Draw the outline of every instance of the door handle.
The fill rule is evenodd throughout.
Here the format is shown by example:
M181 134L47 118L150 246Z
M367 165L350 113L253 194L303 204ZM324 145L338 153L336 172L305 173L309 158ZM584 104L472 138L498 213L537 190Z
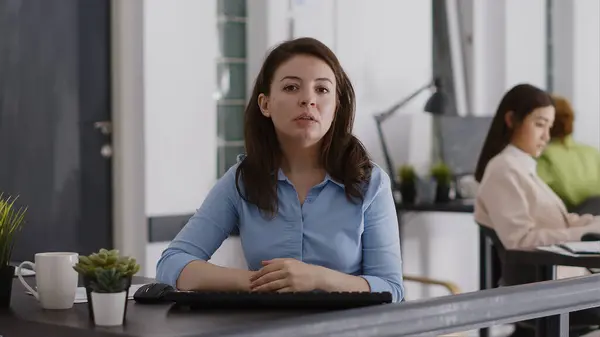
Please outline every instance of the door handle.
M94 128L100 130L100 132L104 135L110 135L112 132L112 122L110 121L99 121L94 123Z

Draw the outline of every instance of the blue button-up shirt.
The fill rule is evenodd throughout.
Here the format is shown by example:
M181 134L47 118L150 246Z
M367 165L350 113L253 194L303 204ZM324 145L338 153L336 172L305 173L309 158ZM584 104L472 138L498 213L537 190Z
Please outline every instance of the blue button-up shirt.
M243 200L236 189L235 182L236 164L213 187L201 206L163 253L157 264L157 280L174 286L183 268L193 260L208 260L220 245L237 226L247 264L252 271L262 268L261 261L277 258L292 258L311 264L318 265L352 275L363 277L368 283L372 292L386 291L391 293L394 301L400 301L403 297L403 285L397 215L391 189L389 176L377 165L373 167L370 183L365 187L364 200L353 203L346 198L343 184L334 181L328 174L322 182L311 189L301 205L293 185L280 169L278 173L277 191L279 208L277 216L272 219L264 218L256 206Z

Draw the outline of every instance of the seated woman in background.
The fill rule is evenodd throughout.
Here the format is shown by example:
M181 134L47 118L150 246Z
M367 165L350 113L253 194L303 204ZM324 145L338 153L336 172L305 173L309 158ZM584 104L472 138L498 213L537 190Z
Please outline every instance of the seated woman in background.
M573 140L572 136L574 119L574 114L571 104L565 98L558 96L553 96L554 103L556 110L556 116L554 124L550 131L551 141L537 161L537 173L563 201L569 210L575 210L585 201L593 197L600 197L600 151L594 147L581 144ZM599 202L595 214L600 215L600 204Z
M326 291L355 291L390 292L395 302L403 300L403 285L397 216L388 175L371 161L367 152L358 139L351 134L355 110L355 95L352 85L332 51L319 41L308 37L282 43L268 55L257 78L245 114L244 129L246 156L227 171L211 190L201 206L163 253L157 264L157 280L183 290L230 290L280 292L321 290ZM225 239L237 227L249 270L225 268L207 262Z
M475 221L494 229L502 242L507 249L529 248L579 240L585 233L600 233L600 218L587 214L582 216L568 212L564 203L536 173L536 159L542 152L550 139L550 131L555 119L555 110L551 97L544 91L528 84L516 86L506 93L498 108L482 150L476 170L476 179L479 183L475 206Z
M486 139L477 165L475 177L480 184L478 188L475 206L475 219L480 224L494 229L500 240L506 249L523 249L580 240L585 233L600 233L600 218L587 214L582 216L568 212L562 201L536 173L536 159L542 152L550 139L550 131L555 119L555 109L551 98L547 93L531 85L522 84L514 87L506 93L500 103ZM502 284L509 285L528 283L536 281L535 269L528 265L511 264L502 266ZM570 325L594 326L600 321L600 311L596 309L590 309L570 313ZM557 278L585 275L585 269L558 267ZM521 322L511 337L535 336L535 331Z

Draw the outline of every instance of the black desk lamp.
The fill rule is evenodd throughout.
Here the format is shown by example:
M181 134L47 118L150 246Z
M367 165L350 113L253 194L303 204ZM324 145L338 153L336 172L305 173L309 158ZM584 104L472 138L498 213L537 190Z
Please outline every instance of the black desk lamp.
M443 93L441 90L441 81L438 79L434 79L413 93L385 111L374 116L376 122L378 135L380 140L386 163L391 180L393 190L396 190L398 186L395 176L395 170L386 144L381 126L383 122L394 114L398 110L404 106L422 92L431 88L435 88L435 91L425 104L424 110L434 115L440 115L444 114L445 98Z

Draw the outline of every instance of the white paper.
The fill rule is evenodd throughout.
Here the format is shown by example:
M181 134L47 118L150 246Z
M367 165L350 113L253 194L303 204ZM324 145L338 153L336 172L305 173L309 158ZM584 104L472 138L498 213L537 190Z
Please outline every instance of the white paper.
M588 254L600 254L600 241L581 241L579 242L569 242L561 244L561 248L568 250L575 253Z
M87 303L87 296L85 287L79 287L76 289L76 293L74 303ZM129 294L128 299L133 299L133 296L138 289L144 285L145 284L132 284L129 289ZM30 291L25 291L27 294L32 295Z
M553 245L549 246L541 246L536 249L541 250L563 255L568 256L577 257L581 257L590 256L590 254L579 254L573 253L557 245ZM599 256L600 255L600 251L598 251Z

